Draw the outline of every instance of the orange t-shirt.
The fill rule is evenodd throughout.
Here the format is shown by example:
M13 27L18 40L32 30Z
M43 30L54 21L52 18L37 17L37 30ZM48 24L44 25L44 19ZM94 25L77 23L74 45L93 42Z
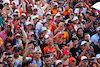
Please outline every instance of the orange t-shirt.
M69 13L73 12L73 9L69 9L68 11L64 10L66 11L63 11L64 16L65 16Z
M58 13L57 12L57 9L53 9L52 12L54 14Z
M56 58L58 59L58 55L59 56L56 49L54 47L50 50L52 51L52 55L56 50L57 56ZM44 48L44 55L46 55L46 50L50 48L47 46L45 47Z

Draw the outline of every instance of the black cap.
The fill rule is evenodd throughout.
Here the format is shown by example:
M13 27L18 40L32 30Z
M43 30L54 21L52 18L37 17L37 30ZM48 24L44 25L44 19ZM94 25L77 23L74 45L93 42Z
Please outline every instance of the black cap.
M14 47L14 50L12 50L16 52L19 51L19 47Z
M91 14L91 12L90 11L86 11L87 14Z

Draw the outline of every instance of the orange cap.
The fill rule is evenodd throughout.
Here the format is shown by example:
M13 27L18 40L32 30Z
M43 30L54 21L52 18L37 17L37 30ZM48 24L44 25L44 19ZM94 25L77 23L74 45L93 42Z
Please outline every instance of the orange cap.
M63 55L67 54L67 55L71 53L67 50L64 50L63 53Z
M67 47L69 46L65 46L61 49L63 49L63 51L69 48Z
M76 63L76 59L74 57L70 57L69 59L69 63Z
M20 28L20 25L16 25L15 28L16 29Z

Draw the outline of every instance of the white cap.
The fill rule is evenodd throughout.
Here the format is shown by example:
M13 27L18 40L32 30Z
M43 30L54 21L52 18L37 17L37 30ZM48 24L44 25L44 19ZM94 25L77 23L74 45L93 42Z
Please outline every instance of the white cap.
M29 25L29 24L33 25L32 22L27 21L25 24L25 25Z
M81 59L81 61L87 59L87 57L86 56L82 56Z
M61 63L63 62L61 60L57 60L56 63L57 66L60 62Z
M76 16L74 16L73 21L78 20L78 17Z
M56 15L57 18L57 16L61 16L60 12L59 14L58 12Z
M24 15L22 16L26 16L26 14L24 13L22 13L21 16Z
M74 14L75 13L79 14L79 8L77 8L74 10Z
M46 15L51 15L51 13L50 12L46 12Z
M88 42L85 41L83 41L82 40L81 45L83 45Z
M58 3L56 2L54 2L54 6L57 6L58 8Z
M17 8L14 12L17 13L15 12L19 12L19 10Z
M100 54L97 54L96 57L96 59L100 59Z
M16 5L16 2L14 1L12 1L11 4L15 3Z
M38 9L36 5L33 9L33 10L35 9L39 10Z
M96 27L96 31L99 31L100 29L100 25L97 29Z

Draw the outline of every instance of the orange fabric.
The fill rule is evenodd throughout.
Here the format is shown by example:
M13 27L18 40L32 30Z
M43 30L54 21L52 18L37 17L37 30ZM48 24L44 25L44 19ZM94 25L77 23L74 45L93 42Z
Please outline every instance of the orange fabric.
M64 16L69 15L67 14L73 12L73 9L69 9L68 11L64 10L66 11L63 11Z
M52 12L54 14L58 13L57 12L57 9L53 9Z
M67 31L64 31L63 39L65 40L69 38L69 35Z
M69 59L69 63L76 63L76 59L74 57L70 57Z
M59 56L56 49L54 47L50 50L52 51L52 55L56 50L57 55L57 59L58 59L58 55ZM46 55L46 50L49 49L51 49L47 46L45 47L44 48L44 55Z

